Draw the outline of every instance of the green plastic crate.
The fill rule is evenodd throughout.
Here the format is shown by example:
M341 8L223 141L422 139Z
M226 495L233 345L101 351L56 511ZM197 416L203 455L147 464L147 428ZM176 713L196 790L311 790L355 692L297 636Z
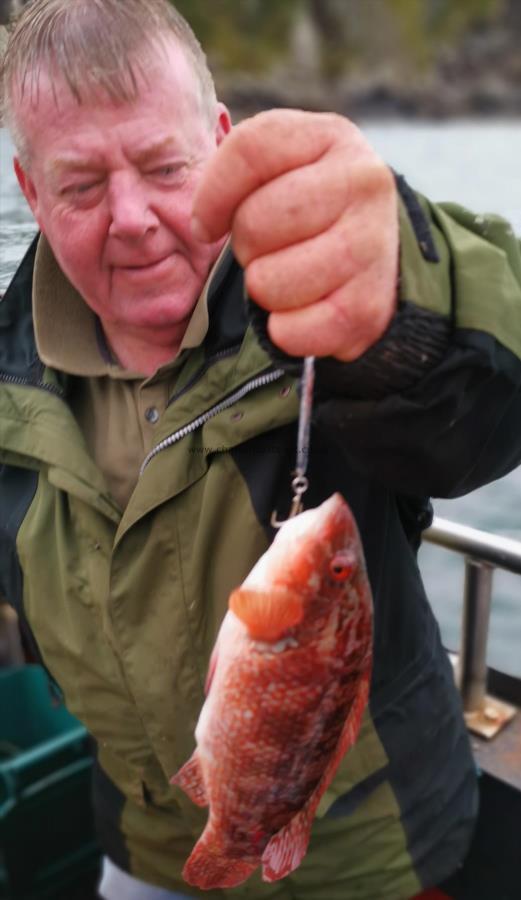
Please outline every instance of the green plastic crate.
M0 900L36 900L53 897L61 890L94 869L99 859L99 850L95 839L90 797L92 758L86 729L60 704L53 700L47 676L40 666L29 665L0 671Z

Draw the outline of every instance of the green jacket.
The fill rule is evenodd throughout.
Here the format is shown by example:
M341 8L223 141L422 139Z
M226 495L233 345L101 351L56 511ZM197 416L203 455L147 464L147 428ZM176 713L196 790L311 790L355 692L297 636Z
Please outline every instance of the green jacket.
M67 401L71 378L45 368L37 358L31 321L31 282L35 244L28 252L0 307L0 590L16 607L26 634L63 691L68 708L84 722L97 742L96 811L104 847L116 863L143 880L196 896L317 900L398 900L448 876L465 854L477 806L474 768L449 665L417 569L416 552L422 530L430 520L429 495L454 496L500 476L517 464L521 455L521 248L507 224L498 218L477 219L461 208L420 203L401 180L401 308L387 335L359 361L348 365L325 359L317 364L317 399L312 432L308 507L339 489L351 505L361 531L375 603L375 666L370 703L357 744L344 760L319 809L308 854L298 871L280 883L267 886L256 876L236 890L201 893L188 888L179 874L207 817L167 780L191 755L208 659L232 588L240 583L272 538L270 513L288 511L296 441L297 387L295 364L268 344L262 314L244 307L241 270L231 256L223 262L209 296L210 328L202 348L183 352L175 393L159 426L158 447L145 462L136 490L122 515L90 457Z

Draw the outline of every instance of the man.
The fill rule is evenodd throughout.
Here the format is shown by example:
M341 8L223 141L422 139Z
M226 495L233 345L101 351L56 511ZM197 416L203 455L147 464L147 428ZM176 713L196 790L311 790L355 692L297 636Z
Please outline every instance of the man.
M184 883L180 872L207 817L168 781L190 755L210 652L230 595L272 540L271 513L288 509L296 438L297 380L303 355L317 355L317 391L306 504L311 507L339 489L351 505L360 527L375 601L375 665L370 703L360 735L320 806L305 861L290 877L269 886L254 876L242 886L204 896L312 900L401 900L447 877L464 858L477 808L474 769L452 675L416 566L415 551L430 514L428 495L456 496L515 467L520 456L521 251L506 223L479 220L459 208L432 206L394 179L357 129L345 119L286 110L266 113L231 130L229 112L217 101L203 54L185 22L162 0L36 0L22 16L11 38L4 67L7 118L17 147L16 173L42 234L28 252L3 301L0 382L1 537L0 590L17 608L27 635L64 692L67 704L97 739L96 814L107 861L100 891L107 900L152 900L203 895ZM253 304L243 305L243 272Z

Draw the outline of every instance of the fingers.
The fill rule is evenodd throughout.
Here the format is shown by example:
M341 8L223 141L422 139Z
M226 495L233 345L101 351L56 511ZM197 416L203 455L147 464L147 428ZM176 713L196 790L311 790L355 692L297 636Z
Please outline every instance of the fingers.
M193 215L194 234L201 239L214 242L230 230L234 214L242 202L259 188L287 172L315 163L338 141L339 130L344 135L346 143L351 143L351 157L355 160L360 140L358 129L351 123L335 115L310 113L294 110L272 110L249 119L234 128L210 160L194 200Z
M395 308L394 296L390 296L387 303L382 304L381 291L383 273L375 272L370 282L361 278L355 278L325 298L308 306L288 311L271 313L268 322L268 334L273 343L290 355L301 356L313 355L318 357L331 356L346 362L356 359L383 334L393 316Z
M272 311L280 311L305 306L326 296L356 275L358 271L369 268L374 261L395 253L392 230L376 228L373 220L386 217L385 203L379 193L380 174L365 168L358 173L355 166L349 175L357 185L355 201L333 225L323 232L318 227L316 237L289 243L281 249L269 252L271 246L277 247L281 226L274 225L275 236L269 232L261 238L256 235L256 245L266 252L261 257L256 254L252 262L242 259L234 243L235 252L246 269L246 285L249 295L261 306ZM374 217L368 219L363 213L365 201L370 198ZM300 230L302 235L311 229L307 220L313 217L311 210ZM365 190L360 188L365 180Z
M398 264L398 220L396 191L392 174L353 124L339 116L283 110L267 112L243 123L224 140L209 163L195 199L194 214L200 220L203 236L214 241L231 229L233 251L244 269L248 295L270 313L268 329L272 342L291 355L330 355L346 361L355 359L382 335L395 311Z
M349 231L347 217L343 217L327 231L308 240L291 245L281 250L257 258L245 269L246 286L249 296L266 309L276 311L288 310L308 305L329 294L347 281L356 269L355 255L349 240Z
M347 174L338 166L329 166L323 162L291 171L264 185L244 200L237 210L233 223L232 238L235 255L244 267L253 259L277 249L303 241L328 229L343 213L347 200ZM330 193L332 198L327 202L323 201ZM339 182L337 190L333 189L335 182Z
M381 337L395 312L398 274L398 219L396 195L378 191L370 205L371 214L365 215L365 204L361 201L360 211L350 209L328 232L303 243L253 261L246 271L246 286L251 297L271 312L268 323L270 340L290 355L333 356L344 361L353 361Z

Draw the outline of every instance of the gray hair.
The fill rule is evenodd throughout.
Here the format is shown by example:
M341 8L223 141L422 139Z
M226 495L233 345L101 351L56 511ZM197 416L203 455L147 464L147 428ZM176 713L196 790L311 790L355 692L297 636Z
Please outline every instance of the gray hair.
M2 64L2 106L5 119L22 162L28 163L28 148L17 117L16 100L28 91L34 103L42 70L63 79L80 105L91 91L101 88L116 102L131 102L138 97L138 76L146 78L146 62L168 37L174 37L185 52L197 78L202 109L211 125L215 119L217 104L214 84L201 46L188 23L167 0L34 0L23 11L13 26Z

